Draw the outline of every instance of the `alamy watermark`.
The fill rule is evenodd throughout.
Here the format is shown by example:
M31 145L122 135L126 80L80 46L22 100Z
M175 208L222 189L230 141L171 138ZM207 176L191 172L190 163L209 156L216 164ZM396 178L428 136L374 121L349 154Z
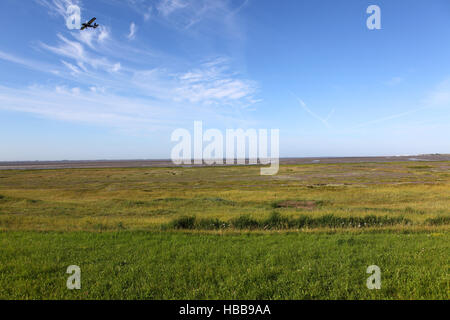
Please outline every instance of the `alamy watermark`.
M270 164L270 167L263 167L260 171L260 175L274 175L278 173L279 167L279 129L270 129L270 146L268 141L269 137L267 129L227 129L224 135L219 129L209 129L203 132L203 125L202 121L194 121L194 127L193 138L189 130L181 128L174 130L171 136L171 142L179 142L172 148L171 155L171 159L173 163L178 165L187 164L203 165L201 164L211 165L236 164L240 165L249 164L260 164L265 165Z
M367 279L366 284L367 288L371 290L376 289L381 289L381 269L376 265L372 265L367 268L366 273L371 274Z
M67 17L66 18L66 24L67 28L71 30L76 29L80 29L81 27L81 10L79 6L75 5L69 5L67 8L66 13Z
M67 289L71 290L76 289L78 290L81 289L81 269L79 266L75 265L71 265L67 268L66 272L67 274L71 274L68 278L66 283Z
M366 21L367 28L370 30L381 29L381 10L379 6L377 5L369 5L365 13L370 14Z

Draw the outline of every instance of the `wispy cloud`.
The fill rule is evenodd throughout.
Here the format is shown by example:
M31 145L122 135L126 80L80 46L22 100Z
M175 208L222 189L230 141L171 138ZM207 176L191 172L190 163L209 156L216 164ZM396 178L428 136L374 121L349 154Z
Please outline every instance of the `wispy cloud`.
M215 28L208 28L210 32L215 30L223 32L228 29L228 32L235 33L240 33L239 28L235 28L234 21L234 17L250 3L250 0L240 0L236 1L228 0L157 0L153 1L139 0L127 0L128 5L142 15L145 21L149 21L151 19L172 28L186 31L197 25L202 24L202 22L207 22L208 26L215 25Z
M58 15L63 17L66 18L68 17L67 8L71 5L76 5L81 6L81 1L79 0L35 0L36 2L37 3L47 8L50 15Z
M427 109L430 107L421 107L414 109L408 110L404 112L393 114L383 117L374 119L366 122L361 123L353 127L354 128L360 128L368 126L373 124L377 124L403 117L407 116L425 109Z
M71 74L78 74L82 71L79 68L72 64L63 60L60 61L73 73Z
M76 36L81 42L73 40L70 40L64 36L60 34L57 35L60 41L58 45L49 45L44 43L40 43L41 47L57 55L67 58L73 59L78 65L82 65L86 64L96 69L100 68L104 70L116 72L120 69L118 62L112 62L105 57L98 58L97 56L89 53L83 45L82 42L87 44L88 46L92 46L92 41L93 37L91 36L88 38L78 35Z
M225 60L220 58L204 63L200 68L178 75L179 85L176 91L180 97L194 103L201 102L209 104L217 103L228 104L238 101L245 104L251 104L253 97L257 90L257 86L255 82L248 80L239 78L228 70Z
M30 113L49 118L70 121L85 122L125 129L141 128L147 130L173 125L197 119L240 121L236 116L239 108L243 110L257 101L258 85L232 67L233 63L228 57L219 55L215 58L208 58L197 61L178 58L174 60L169 54L159 52L156 59L152 51L132 45L122 37L115 37L108 26L104 24L97 29L80 31L60 31L54 40L41 41L33 48L39 51L35 62L0 50L0 59L24 66L31 69L54 74L52 83L62 83L48 87L36 80L37 85L19 88L0 86L0 108L4 109ZM159 9L164 18L170 19L184 10L191 12L193 6L201 2L161 1ZM50 14L64 16L66 6L70 4L82 5L81 1L61 0L35 0L48 9ZM130 26L129 39L136 37L137 27L134 21ZM39 57L45 57L47 62L53 60L53 64L40 62ZM146 6L145 1L136 1L141 5ZM213 5L204 3L208 9Z
M30 113L58 120L70 121L88 123L111 126L121 129L126 129L132 127L139 128L146 131L156 129L163 124L167 125L174 122L170 111L144 100L139 99L125 98L119 95L108 93L103 93L97 89L85 91L77 87L70 88L63 86L50 87L34 86L22 89L16 89L0 86L0 109L4 109Z
M151 20L150 19L152 15L153 10L152 7L148 7L147 10L142 13L145 21Z
M384 83L387 85L390 86L395 86L403 82L404 79L401 77L393 77Z
M9 110L28 113L51 119L111 127L125 132L142 133L158 130L166 130L192 123L195 120L202 119L208 123L230 121L235 122L245 122L245 120L236 118L231 114L218 114L213 110L194 105L184 104L165 101L156 101L143 98L128 97L108 91L107 89L93 86L87 89L78 87L58 86L54 87L35 85L29 87L18 89L0 86L0 110Z
M133 21L130 25L130 30L128 35L127 38L131 40L135 39L137 30L136 24Z
M404 111L373 119L356 125L352 128L360 128L369 126L375 124L379 124L393 120L406 117L419 112L427 110L442 108L450 108L450 80L446 79L438 84L435 89L430 92L426 97L419 102L421 106L420 107L412 108Z
M101 26L96 29L86 29L81 32L76 32L71 34L76 40L86 45L91 49L96 49L99 45L103 45L110 37L110 31L106 26Z
M436 87L428 96L423 102L426 104L433 106L446 107L450 108L450 79L445 79L436 86Z
M135 88L161 100L166 100L194 105L204 105L220 107L222 109L231 106L245 107L255 102L254 96L257 91L257 85L253 81L240 77L236 74L230 71L225 59L218 58L212 61L206 62L194 69L181 73L166 69L158 68L134 72L131 82Z
M156 6L157 9L159 13L165 16L167 16L178 10L179 10L188 6L188 2L186 2L182 0L161 0Z
M29 69L35 70L48 73L58 74L60 71L58 67L54 66L48 64L33 60L22 58L12 54L1 51L0 52L0 59L24 66L25 67Z

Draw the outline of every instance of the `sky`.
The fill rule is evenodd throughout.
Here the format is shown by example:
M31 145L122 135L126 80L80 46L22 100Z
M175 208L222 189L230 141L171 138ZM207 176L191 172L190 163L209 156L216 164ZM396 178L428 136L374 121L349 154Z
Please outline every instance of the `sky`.
M193 132L194 121L202 121L204 129L280 129L280 156L288 157L407 155L450 152L450 2L446 0L348 1L316 0L50 0L1 0L0 8L0 161L38 160L167 159L175 143L171 141L171 132L180 127ZM100 27L81 31L67 28L66 22L70 5L80 6L82 23L95 16ZM368 30L366 22L370 15L365 11L369 5L379 5L381 29Z

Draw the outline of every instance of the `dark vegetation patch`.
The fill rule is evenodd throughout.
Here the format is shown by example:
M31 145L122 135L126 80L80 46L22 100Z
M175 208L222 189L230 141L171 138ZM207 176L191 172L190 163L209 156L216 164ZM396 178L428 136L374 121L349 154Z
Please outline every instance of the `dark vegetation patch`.
M9 197L8 196L0 195L0 203L4 203L12 201L18 201L21 199Z
M153 201L158 202L163 202L180 201L185 201L186 199L174 197L170 197L166 198L161 198L153 200Z
M320 183L315 183L317 184L312 184L306 185L307 188L312 189L317 189L329 191L339 191L351 184L349 183L343 183L332 185L334 184Z
M346 239L339 239L337 240L337 244L341 246L348 246L363 245L367 243L367 241L365 240L360 239L356 239L353 237Z
M441 225L446 225L450 224L450 216L440 216L442 217L430 218L428 219L424 222L428 225L432 225L434 226Z
M26 199L26 203L29 204L35 204L43 202L42 200L30 199Z
M14 203L18 202L22 202L26 204L36 204L41 203L44 201L36 199L31 199L15 197L10 197L2 195L0 195L0 203L5 203L10 202Z
M227 222L216 219L198 219L194 216L184 216L175 219L164 227L174 229L188 229L211 230L230 228L244 230L279 230L290 229L313 228L327 227L334 228L346 228L351 227L356 228L390 226L400 224L409 224L411 221L401 216L399 217L377 216L372 215L361 217L341 217L333 215L326 215L318 217L313 217L306 215L301 215L295 218L281 216L278 212L273 212L267 219L261 220L255 219L248 215L242 215Z
M175 202L191 200L190 199L174 198L159 198L161 199L147 200L148 201L142 200L134 200L118 199L114 199L113 201L121 206L128 207L147 207L154 206L156 202L157 203L162 202L170 202L177 201Z
M196 222L195 226L196 226L200 229L211 230L215 230L219 229L228 228L229 227L229 223L224 222L216 218L205 218L197 221Z
M197 224L196 217L194 216L183 216L173 220L169 225L173 228L176 229L194 229Z
M433 168L432 166L424 165L417 165L413 166L408 166L408 168L413 169L429 169Z
M153 210L149 213L153 216L154 214L155 216L158 215L168 215L176 213L176 211L164 209L156 209L158 210Z
M137 207L141 207L152 206L152 202L151 201L133 200L118 199L114 199L113 202L123 207L132 208Z
M204 198L201 200L206 201L221 204L234 206L236 203L233 201L225 199L218 197L206 197L208 198Z
M317 207L325 205L325 201L319 200L281 200L283 201L278 201L273 203L272 206L274 208L291 208L304 209L311 210Z
M355 212L364 211L371 211L378 212L391 213L396 214L394 213L413 214L419 214L421 215L427 213L423 210L415 209L410 207L402 208L396 209L398 208L388 208L366 207L346 208L340 207L340 210L351 211L357 211Z

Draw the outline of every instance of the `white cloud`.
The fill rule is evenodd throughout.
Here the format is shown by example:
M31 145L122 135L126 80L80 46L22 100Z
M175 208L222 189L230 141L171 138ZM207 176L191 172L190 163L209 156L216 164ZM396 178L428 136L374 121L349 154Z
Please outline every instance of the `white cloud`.
M111 70L114 72L118 72L121 68L121 64L119 63L115 63L117 64L114 64Z
M143 71L138 71L134 74L133 83L136 87L146 91L156 97L180 102L182 101L194 104L215 105L225 108L230 105L245 107L251 104L255 101L253 97L257 90L257 86L255 82L241 77L237 74L231 71L226 59L219 58L202 64L199 67L183 73L177 73L169 71L165 69L155 69Z
M92 49L96 50L100 46L104 45L106 40L110 38L110 33L109 29L104 26L101 26L96 29L86 29L81 32L75 32L70 34L77 40Z
M164 112L164 109L139 99L127 98L118 95L106 93L97 89L84 91L78 87L71 88L63 86L58 86L54 88L38 86L34 86L23 89L14 89L0 86L0 109L11 110L30 113L54 119L105 125L126 129L134 126L138 126L145 130L150 130L163 123L167 124L171 122L170 112Z
M187 7L188 5L187 3L181 0L161 0L156 6L158 12L164 16L167 16L174 12L183 8Z
M71 89L71 92L76 95L80 95L81 91L80 88L76 87L75 87Z
M0 52L0 60L3 60L11 62L17 64L21 65L29 69L35 70L48 73L59 74L60 70L56 67L48 64L33 60L25 59L12 54L1 51Z
M403 78L401 77L394 77L385 82L386 85L390 86L394 86L399 84L403 82Z
M437 85L435 89L431 92L425 100L424 103L431 106L439 106L450 107L450 79L446 79Z
M222 36L227 33L241 38L242 29L236 26L235 16L249 4L250 0L240 0L236 1L228 0L156 0L152 1L138 0L126 0L129 6L138 13L142 15L145 21L152 19L159 22L167 27L176 29L180 31L188 31L195 26L202 25L207 32L211 32L220 33ZM207 22L204 26L201 24ZM153 4L153 8L150 4Z
M110 37L110 33L108 28L101 26L99 27L100 31L99 33L98 40L99 42L103 42Z
M139 98L122 96L98 87L91 87L86 90L76 87L57 86L53 87L33 86L21 89L8 88L0 85L0 110L9 110L29 113L52 119L73 122L105 126L127 131L140 132L146 132L173 128L185 125L192 125L192 121L202 119L211 123L215 121L244 121L240 119L235 119L226 115L218 115L208 109L204 109L184 104L170 104L166 102L157 102ZM186 114L182 118L179 117L180 113Z
M35 0L37 3L47 8L48 9L50 14L53 15L59 15L65 18L68 18L67 9L70 5L74 5L81 6L81 1L79 0Z
M148 7L147 11L144 11L143 16L145 21L147 21L151 18L153 10L152 7Z
M16 63L21 64L26 66L30 66L34 64L33 63L27 60L18 58L17 56L0 51L0 59Z
M76 61L78 65L84 66L85 64L89 65L95 69L100 68L107 71L118 71L118 67L120 70L120 63L116 63L110 62L106 57L99 58L95 57L86 50L81 42L75 41L70 40L60 34L57 35L61 42L56 46L51 46L41 42L41 47L55 54L63 57L72 59ZM89 46L89 42L93 38L84 38L84 40Z
M100 26L97 30L67 31L57 34L55 43L39 43L40 55L50 56L55 62L54 66L20 58L0 51L0 58L14 63L45 72L51 72L65 84L52 87L40 86L16 88L0 87L0 109L14 110L62 120L87 122L123 128L152 127L159 125L198 119L230 119L240 121L234 118L235 107L243 108L254 103L257 90L257 84L233 69L229 59L222 57L205 62L189 61L183 57L174 57L163 52L154 53L146 48L133 46L122 38L116 40L107 26ZM188 16L193 14L198 7L179 1L162 1L160 9L169 17L187 9ZM81 4L77 1L61 0L36 0L52 9L52 13L64 15L63 7L69 2ZM135 22L130 25L129 38L135 37L137 30ZM141 5L145 1L133 0ZM184 24L190 19L182 19ZM196 6L201 2L194 2Z
M130 31L127 37L127 38L131 40L135 39L137 28L135 23L133 21L130 25Z
M81 73L80 72L80 69L75 66L72 64L63 60L60 61L68 68L68 69L72 71L72 73L77 74Z

